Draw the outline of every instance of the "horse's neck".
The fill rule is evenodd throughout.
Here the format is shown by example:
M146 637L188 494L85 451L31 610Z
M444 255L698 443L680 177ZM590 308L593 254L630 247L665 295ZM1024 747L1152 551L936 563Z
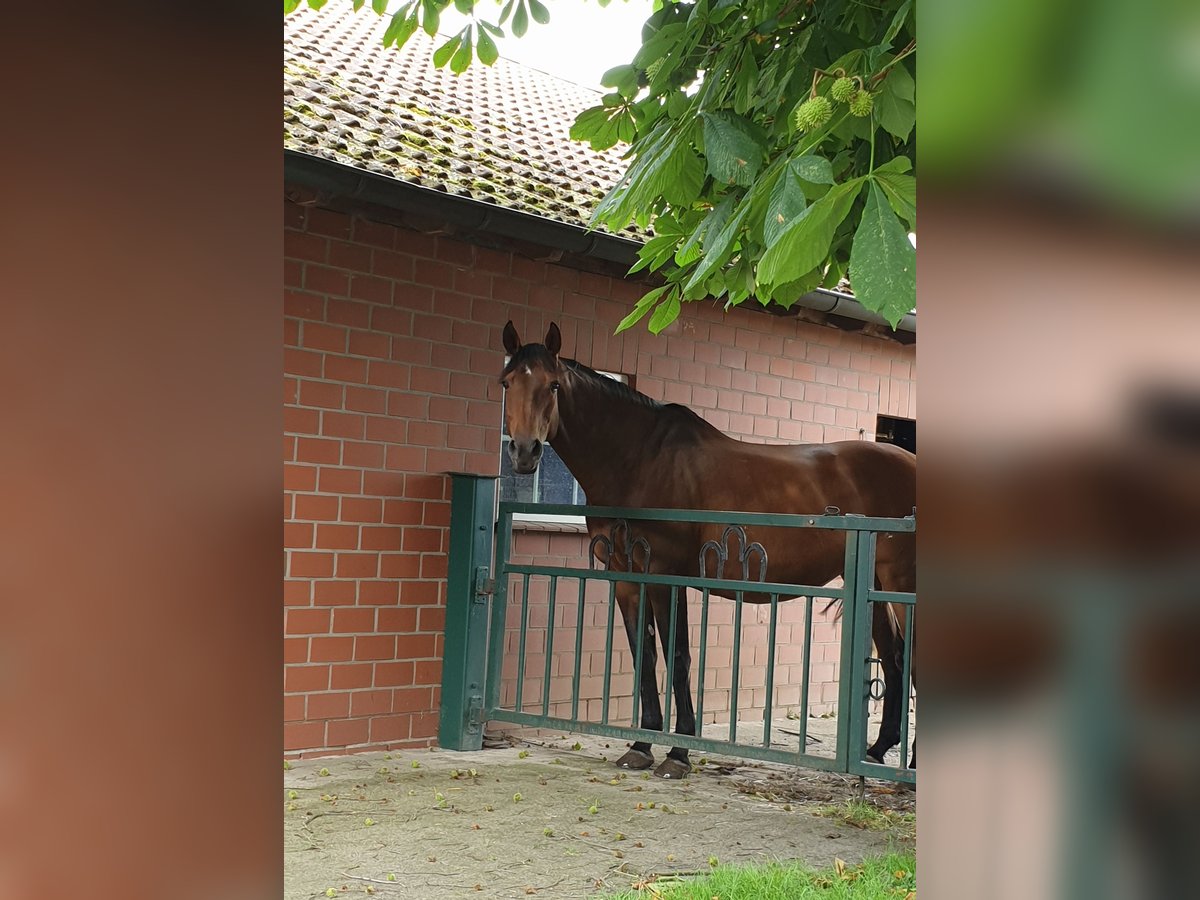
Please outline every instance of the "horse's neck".
M576 372L560 398L560 430L551 444L583 489L591 503L616 503L630 484L631 476L644 461L644 439L658 423L661 411L643 403L636 398L614 394L585 374Z

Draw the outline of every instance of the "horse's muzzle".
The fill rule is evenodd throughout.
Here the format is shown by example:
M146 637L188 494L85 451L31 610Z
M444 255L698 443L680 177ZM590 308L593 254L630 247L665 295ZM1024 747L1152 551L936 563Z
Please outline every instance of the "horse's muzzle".
M509 451L514 472L523 475L533 474L537 469L543 454L544 445L542 441L535 439L527 441L512 440L509 444Z

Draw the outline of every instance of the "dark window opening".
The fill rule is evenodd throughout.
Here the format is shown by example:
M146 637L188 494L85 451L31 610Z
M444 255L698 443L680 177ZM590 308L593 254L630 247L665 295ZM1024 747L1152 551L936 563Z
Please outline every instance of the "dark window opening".
M916 425L915 420L905 418L891 417L881 415L877 417L876 441L894 444L916 454Z

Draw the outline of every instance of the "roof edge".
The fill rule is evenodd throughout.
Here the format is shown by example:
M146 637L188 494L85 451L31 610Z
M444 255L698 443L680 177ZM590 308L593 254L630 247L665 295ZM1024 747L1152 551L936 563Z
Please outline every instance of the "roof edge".
M460 229L512 238L553 249L632 267L642 244L637 241L468 198L453 195L359 169L296 150L284 149L284 182L305 187L330 200L369 205L445 221ZM803 309L891 329L884 318L864 307L851 295L820 288L799 297L788 309L769 307L774 314L787 315ZM894 330L914 336L902 342L909 343L916 334L916 315L907 314Z

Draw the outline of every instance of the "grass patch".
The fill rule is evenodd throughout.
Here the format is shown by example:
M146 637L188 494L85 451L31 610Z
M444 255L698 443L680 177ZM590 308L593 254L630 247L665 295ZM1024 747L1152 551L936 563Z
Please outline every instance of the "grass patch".
M911 812L900 812L889 809L877 807L868 802L848 801L840 805L823 807L817 810L815 814L820 816L837 819L855 827L866 830L879 831L889 830L899 827L908 829L915 826L915 814Z
M846 866L839 861L828 869L814 870L800 863L778 863L750 866L718 866L710 874L686 879L668 876L635 885L631 890L611 896L610 900L636 900L641 897L656 900L811 900L904 900L915 897L915 855L911 852L901 852L868 859L858 866Z

